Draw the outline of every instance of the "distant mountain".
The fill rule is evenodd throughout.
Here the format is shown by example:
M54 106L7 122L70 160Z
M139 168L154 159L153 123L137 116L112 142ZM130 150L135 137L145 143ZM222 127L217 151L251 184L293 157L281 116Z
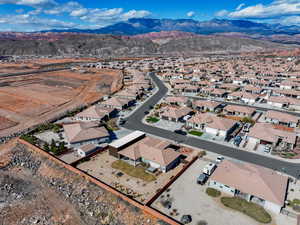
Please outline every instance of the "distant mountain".
M190 32L198 34L209 34L222 33L235 32L244 33L250 35L258 34L261 35L271 35L284 34L289 35L300 34L300 27L296 26L285 26L278 24L257 23L252 21L242 20L214 19L207 21L198 21L191 19L162 19L140 18L133 18L125 22L121 22L105 27L98 29L91 30L91 29L84 30L84 29L56 30L51 30L51 32L67 32L86 33L103 34L126 35L135 35L148 33L152 32L169 31L177 31Z

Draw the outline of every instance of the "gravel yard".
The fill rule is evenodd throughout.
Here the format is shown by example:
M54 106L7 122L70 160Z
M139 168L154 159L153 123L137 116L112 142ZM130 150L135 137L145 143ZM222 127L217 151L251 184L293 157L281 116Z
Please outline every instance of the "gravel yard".
M76 167L103 181L108 184L116 187L122 191L126 192L135 193L134 196L137 196L136 199L142 202L150 198L155 194L157 190L165 185L169 181L171 177L178 173L182 169L183 164L181 164L172 170L167 173L161 173L157 176L155 181L150 182L146 182L142 180L128 175L122 172L111 167L112 163L117 161L117 159L109 155L107 151L93 157L88 161L81 163Z

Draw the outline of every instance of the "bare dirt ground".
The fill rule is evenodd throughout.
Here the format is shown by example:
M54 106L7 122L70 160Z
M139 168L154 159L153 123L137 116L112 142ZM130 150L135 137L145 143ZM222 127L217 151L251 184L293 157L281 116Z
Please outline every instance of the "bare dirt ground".
M3 74L9 73L30 72L36 70L42 69L46 67L70 64L70 63L87 62L95 62L99 61L99 59L91 58L80 58L76 59L68 58L58 59L52 58L54 59L41 58L43 59L36 59L24 60L20 62L10 63L4 62L0 63L0 75Z
M78 69L74 71L70 70L65 70L18 77L0 78L0 118L4 118L0 120L0 137L7 136L48 120L60 115L66 111L99 100L102 96L119 90L122 86L122 82L123 76L121 71L115 70L87 70L83 71ZM7 129L1 129L2 122L4 128L7 127ZM13 122L8 125L8 121Z
M64 168L55 162L22 145L12 142L7 145L0 148L0 225L26 225L30 224L53 225L79 225L83 224L88 225L108 224L113 225L123 225L128 224L133 225L150 224L148 225L161 224L165 224L150 216L146 215L139 209L120 199L109 192L86 180L82 177Z
M1 117L0 115L0 130L6 129L17 125L18 124L4 117Z

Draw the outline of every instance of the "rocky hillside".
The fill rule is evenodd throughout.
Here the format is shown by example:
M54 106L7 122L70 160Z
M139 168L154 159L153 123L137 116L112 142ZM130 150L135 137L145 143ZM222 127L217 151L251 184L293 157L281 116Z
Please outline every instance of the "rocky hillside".
M1 202L0 225L31 225L35 224L42 225L110 225L140 224L155 225L161 225L166 223L144 214L140 209L119 198L77 174L66 169L56 162L49 159L24 145L19 144L10 149L0 150L0 198Z
M181 54L196 53L218 51L236 52L237 51L251 51L276 48L284 49L292 47L265 41L244 38L210 35L206 36L202 35L178 35L174 38L166 35L158 35L160 40L165 40L158 42L148 37L142 38L124 36L104 35L72 35L51 41L45 40L27 40L22 39L16 40L4 39L0 41L0 55L73 55L71 56L78 55L106 57L135 56L146 56L160 54L170 55L171 54Z

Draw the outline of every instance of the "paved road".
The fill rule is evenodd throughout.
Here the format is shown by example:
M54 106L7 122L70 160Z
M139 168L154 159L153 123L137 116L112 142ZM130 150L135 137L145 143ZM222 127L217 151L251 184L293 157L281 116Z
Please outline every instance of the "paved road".
M138 130L176 142L188 145L194 147L199 148L229 157L233 158L247 162L252 163L279 171L300 179L300 164L292 163L260 155L250 152L240 150L219 144L208 141L202 140L196 138L184 136L170 131L144 124L142 121L145 116L145 111L149 111L151 106L153 106L161 99L166 95L168 90L161 80L153 73L149 74L153 80L156 84L159 89L157 93L150 98L139 108L132 114L127 118L127 121L123 127L132 130Z

